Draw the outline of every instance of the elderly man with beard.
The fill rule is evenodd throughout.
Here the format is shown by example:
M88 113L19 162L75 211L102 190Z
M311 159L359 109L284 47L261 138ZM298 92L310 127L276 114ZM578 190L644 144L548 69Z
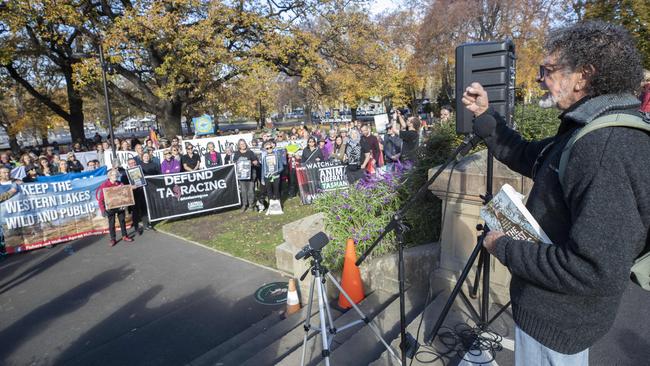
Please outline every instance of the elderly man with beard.
M649 246L650 205L650 135L639 128L605 127L589 133L574 143L561 183L558 173L559 160L564 148L575 132L601 116L616 114L628 119L638 117L639 100L634 96L642 77L641 60L632 38L623 28L601 22L583 22L555 30L549 36L545 46L546 55L540 68L539 83L547 92L542 104L559 108L561 123L555 136L538 141L526 141L515 131L506 126L503 120L489 105L486 91L477 82L469 86L463 96L463 104L476 115L475 126L493 118L498 120L496 131L484 140L497 158L514 170L535 180L526 205L552 241L551 245L515 239L494 231L488 233L482 245L511 271L510 293L515 323L515 365L548 365L587 366L589 348L611 328L621 297L629 282L631 266L636 258Z

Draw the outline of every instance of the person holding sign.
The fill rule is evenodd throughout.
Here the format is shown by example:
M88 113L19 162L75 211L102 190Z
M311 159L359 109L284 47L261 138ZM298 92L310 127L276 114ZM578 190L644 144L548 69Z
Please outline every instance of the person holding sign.
M208 150L204 155L205 160L206 168L209 168L218 166L223 165L220 153L218 153L215 149L215 145L213 142L209 142L207 145Z
M233 153L233 162L236 164L237 174L241 190L242 204L242 213L249 207L254 207L255 203L255 188L254 183L256 179L254 166L258 166L259 162L255 154L249 149L247 143L243 138L238 141L238 150Z
M115 216L117 215L121 230L122 238L125 242L132 242L135 240L128 236L126 228L125 215L125 211L124 207L112 209L107 209L105 203L104 190L105 188L116 187L123 185L119 180L120 174L117 169L111 169L108 173L108 179L100 185L96 192L96 195L100 210L103 216L107 217L110 237L110 247L113 247L116 243Z
M271 140L264 143L264 149L261 154L263 183L266 187L267 193L269 200L280 200L280 174L284 168L285 164L284 159L284 154L279 150L274 150L276 144Z

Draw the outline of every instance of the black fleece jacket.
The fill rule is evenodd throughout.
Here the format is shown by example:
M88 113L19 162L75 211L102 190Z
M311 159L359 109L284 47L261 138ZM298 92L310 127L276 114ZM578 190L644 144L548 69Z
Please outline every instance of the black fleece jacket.
M565 354L573 354L588 348L607 332L613 323L622 294L628 284L631 265L644 247L649 246L650 202L650 135L640 130L618 127L603 128L587 134L574 145L566 170L564 187L560 184L557 169L562 150L574 131L598 117L610 113L637 113L638 100L630 95L604 95L580 101L560 116L561 123L556 136L539 141L525 142L517 132L508 127L492 109L475 119L478 124L485 118L497 118L498 124L495 133L485 140L497 158L515 171L534 180L526 205L554 244L548 245L502 237L496 241L497 258L512 272L510 291L515 322L524 331L549 348Z

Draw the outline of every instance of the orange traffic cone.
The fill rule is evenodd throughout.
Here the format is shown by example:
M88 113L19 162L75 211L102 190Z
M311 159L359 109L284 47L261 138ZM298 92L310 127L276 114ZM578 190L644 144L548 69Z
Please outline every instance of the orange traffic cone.
M299 311L301 309L295 282L293 278L289 280L288 286L287 299L286 316L288 316Z
M346 250L344 260L343 272L341 284L342 287L356 305L357 304L364 299L364 294L363 285L359 269L356 265L356 256L353 239L347 239ZM339 295L338 306L344 309L352 308L352 306L342 293Z

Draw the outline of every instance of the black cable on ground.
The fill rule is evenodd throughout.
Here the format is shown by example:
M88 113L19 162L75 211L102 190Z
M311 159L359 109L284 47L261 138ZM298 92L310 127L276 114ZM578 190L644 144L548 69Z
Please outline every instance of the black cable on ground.
M453 328L443 326L440 331L436 336L440 342L440 348L444 347L446 349L435 350L430 346L423 346L421 350L414 356L422 363L431 363L444 357L451 359L464 360L476 365L489 364L495 360L496 353L502 350L501 342L504 338L487 328L472 327L465 323L459 323ZM488 356L481 361L478 361L474 358L486 354ZM427 359L428 355L432 359Z

